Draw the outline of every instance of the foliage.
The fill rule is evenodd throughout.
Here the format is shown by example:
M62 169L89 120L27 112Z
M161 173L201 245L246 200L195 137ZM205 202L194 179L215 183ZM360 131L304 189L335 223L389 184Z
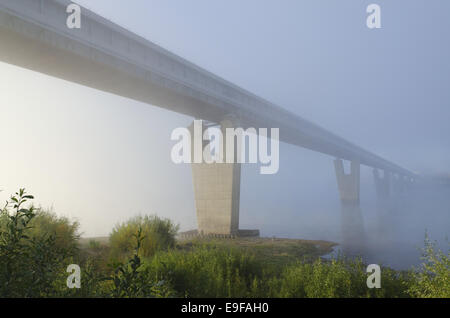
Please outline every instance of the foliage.
M156 216L138 216L116 226L113 230L110 236L110 244L112 257L120 259L124 257L129 257L133 250L135 239L135 234L140 229L141 229L143 237L140 248L142 256L147 257L152 255L157 251L162 250L166 250L175 246L175 236L178 230L178 226L174 225L169 219L162 219Z
M449 253L446 254L440 250L436 249L436 244L431 241L426 234L425 242L425 246L423 249L423 256L422 258L424 261L419 269L415 270L413 274L414 278L411 283L409 291L412 296L423 298L450 298L450 257Z
M33 195L29 195L21 188L6 204L1 212L0 239L0 297L36 297L51 296L54 291L54 284L64 266L65 260L73 255L74 249L69 249L58 241L55 233L33 232L32 224L37 215L34 206L23 207L27 201L33 199Z
M143 269L148 281L167 281L176 292L178 297L251 297L251 289L254 279L262 278L262 264L258 262L252 257L244 254L233 249L217 248L213 248L206 246L200 246L189 252L172 250L167 252L160 252L146 262Z
M135 234L136 244L135 252L132 258L129 259L127 263L118 266L114 272L113 276L109 279L113 281L114 285L111 291L111 297L169 297L174 294L164 281L148 282L140 269L142 264L139 254L142 244L145 238L141 227L139 227L137 233Z
M367 275L365 266L360 259L354 260L347 260L343 258L340 258L325 262L319 259L313 263L298 263L285 269L279 280L271 280L271 297L320 298L379 297L407 297L406 290L404 283L407 278L403 275L387 268L381 269L381 276L382 288L378 289L368 289L366 285Z
M422 267L412 271L399 272L388 268L381 268L381 289L368 289L366 283L367 278L366 267L361 260L339 258L328 261L319 259L317 249L311 247L298 249L284 242L281 248L259 242L254 246L246 244L244 249L238 241L227 243L223 240L206 242L196 241L186 244L176 245L175 238L177 227L170 221L152 217L137 217L116 227L110 237L110 246L91 240L85 248L78 249L78 223L25 205L34 198L22 189L11 198L0 212L0 297L410 297L450 297L450 267L449 256L435 249L435 245L426 239ZM69 264L80 264L82 281L80 289L68 289L66 283L68 275L66 269ZM294 254L299 257L280 257L285 254ZM111 251L119 257L109 258Z
M30 223L30 229L27 234L31 237L43 237L47 235L53 235L55 240L54 245L59 249L64 249L70 251L75 254L78 248L79 232L78 234L79 222L71 222L68 218L57 216L55 213L39 209L33 218Z

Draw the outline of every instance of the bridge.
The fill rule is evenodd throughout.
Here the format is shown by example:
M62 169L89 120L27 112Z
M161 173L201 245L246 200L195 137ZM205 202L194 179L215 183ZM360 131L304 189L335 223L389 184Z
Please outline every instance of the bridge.
M305 148L335 157L334 163L339 191L343 209L358 214L360 185L360 165L373 167L376 189L380 200L391 195L390 184L396 189L405 188L417 178L416 174L360 147L305 119L247 91L223 79L131 32L84 8L81 12L81 29L71 29L66 26L68 0L0 0L0 57L1 61L93 88L215 123L223 129L230 127L275 127L280 129L280 141ZM240 164L215 164L192 164L192 170L198 227L199 231L206 234L239 235ZM351 174L344 173L343 160L351 161Z

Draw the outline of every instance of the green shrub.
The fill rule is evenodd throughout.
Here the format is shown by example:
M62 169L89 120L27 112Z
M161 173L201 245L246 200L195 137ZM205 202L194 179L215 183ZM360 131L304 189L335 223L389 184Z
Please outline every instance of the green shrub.
M54 212L41 209L37 209L33 207L33 216L27 225L26 234L30 240L34 239L39 240L51 237L54 241L54 246L59 249L65 249L69 251L76 252L78 248L78 241L80 237L79 230L79 223L70 221L68 218L56 215ZM10 218L5 208L3 212L0 215L0 231L4 232L5 231L10 220Z
M27 202L34 198L22 189L14 195L0 212L0 297L305 297L450 297L450 266L449 255L435 249L435 245L427 238L425 242L424 264L418 270L401 272L385 268L381 269L381 289L369 289L366 284L367 277L366 266L361 260L346 259L341 257L330 261L323 260L290 262L275 267L255 250L241 249L224 244L194 242L186 249L175 249L175 235L178 229L171 221L154 216L138 217L115 227L110 237L111 248L94 241L90 242L88 248L77 250L78 224L49 212L34 209L33 205L26 207ZM81 268L82 289L68 289L66 285L67 274L66 269L69 264L79 264ZM117 257L108 263L110 248Z
M195 248L189 252L173 250L166 252L160 252L155 255L144 264L143 271L148 281L163 281L168 283L173 289L179 297L250 297L252 288L255 286L255 282L262 276L262 264L258 262L252 257L233 249L220 248L216 248L208 246L202 246Z
M33 206L23 207L27 201L33 199L32 195L27 195L23 188L15 194L1 211L0 223L0 297L44 297L55 296L55 285L68 264L66 261L73 256L74 250L61 243L58 239L55 232L51 230L51 222L43 222L42 219L35 224L47 224L49 227L42 227L40 231L36 230L34 234L32 225L37 215L36 211ZM52 220L59 221L56 217Z
M426 235L425 246L423 250L423 259L424 261L419 269L413 271L413 276L414 278L411 282L409 290L411 296L422 298L450 298L450 257L449 253L446 254L440 250L438 250L433 242Z
M166 250L175 246L175 236L178 230L178 226L174 225L169 219L162 219L156 216L138 216L116 226L113 230L110 236L110 245L112 257L122 259L125 257L129 257L133 252L135 244L135 236L139 228L142 229L143 238L140 250L141 256L146 257L153 255L156 252L160 250Z
M35 216L30 223L30 229L28 233L29 237L40 237L53 236L55 241L54 243L57 249L64 249L75 252L78 247L78 241L80 237L78 230L79 228L79 223L70 221L68 218L59 216L52 212L38 209Z
M144 238L142 234L142 228L139 228L135 236L136 244L134 255L124 264L119 266L115 269L114 274L108 279L114 283L111 289L110 296L115 297L153 297L170 297L174 295L173 291L167 283L163 281L148 281L145 276L145 273L141 270L142 266L141 259L139 252Z
M335 298L358 297L407 297L406 290L404 283L404 277L400 274L387 268L381 269L381 280L382 288L378 289L368 289L366 283L367 278L366 267L361 260L348 260L341 258L325 262L319 259L313 263L299 263L287 267L278 281L271 280L271 297L296 298Z

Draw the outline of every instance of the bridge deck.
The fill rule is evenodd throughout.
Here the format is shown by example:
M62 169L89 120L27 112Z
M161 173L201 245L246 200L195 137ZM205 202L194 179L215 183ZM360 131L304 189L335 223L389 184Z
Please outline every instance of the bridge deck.
M280 140L292 144L347 160L357 160L362 164L409 176L415 175L411 172L353 144L334 134L215 75L134 34L86 9L82 9L82 29L69 29L66 25L68 0L0 0L0 60L16 65L157 106L191 116L217 122L230 115L238 117L244 127L280 127Z

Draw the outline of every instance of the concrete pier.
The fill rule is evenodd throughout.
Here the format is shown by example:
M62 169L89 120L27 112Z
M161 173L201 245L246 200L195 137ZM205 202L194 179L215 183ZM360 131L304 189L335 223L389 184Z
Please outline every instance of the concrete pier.
M405 181L403 177L401 175L395 174L392 181L393 181L393 194L396 196L400 196L404 194L405 192Z
M365 245L365 234L363 220L360 205L360 163L356 161L351 161L351 170L349 174L345 173L342 159L336 159L334 162L337 181L341 204L342 228L342 249L345 255L350 256L354 256L361 255Z
M220 235L239 235L239 214L240 192L241 164L237 163L191 163L194 188L194 193L198 226L198 233L201 235L207 235L211 234ZM229 119L225 119L219 125L225 140L226 136L226 128L233 128L237 124ZM202 151L206 149L205 153L209 153L209 143L204 141ZM223 142L223 158L226 158L226 152L225 141ZM235 157L237 154L237 149L239 141L235 141ZM192 138L194 138L193 125L190 128ZM192 156L194 156L194 142L192 139ZM204 126L202 135L206 129Z
M393 208L392 204L391 189L391 173L385 170L382 176L377 168L373 170L375 188L377 200L376 201L377 216L378 222L377 228L378 233L383 234L383 239L388 239L390 231L393 230L389 226L389 219Z
M373 170L376 193L378 200L382 201L386 201L388 200L390 196L391 182L391 174L385 170L383 175L382 177L378 169Z
M364 232L359 202L360 180L360 164L416 179L416 174L358 146L307 120L237 86L86 9L82 7L82 28L70 29L66 26L68 0L24 0L20 1L0 0L0 61L75 83L193 117L205 119L219 124L224 133L227 127L235 127L280 128L280 141L328 155L352 161L350 175L345 175L341 159L335 161L336 174L342 205L344 235L351 236L346 239L350 244L361 241ZM239 230L239 210L241 165L237 163L192 163L192 170L199 235L255 235L257 230ZM230 120L227 116L236 116L240 122ZM203 143L202 150L209 145Z

